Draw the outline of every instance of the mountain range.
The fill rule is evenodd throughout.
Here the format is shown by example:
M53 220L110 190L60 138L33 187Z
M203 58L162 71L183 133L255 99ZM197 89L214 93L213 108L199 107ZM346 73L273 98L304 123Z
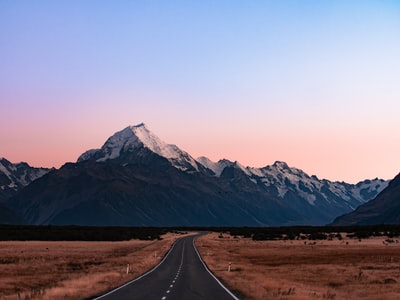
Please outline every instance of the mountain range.
M346 214L335 219L332 225L344 226L353 225L362 225L385 224L400 224L400 173L389 183L389 186L384 190L374 199L366 203L361 205L355 210L350 213Z
M327 224L340 215L348 213L375 197L388 186L388 181L380 179L366 180L353 185L343 182L334 182L308 175L300 169L290 167L284 162L277 161L272 165L261 168L246 167L237 162L233 162L225 159L214 162L205 157L195 158L175 145L168 144L162 141L143 124L129 126L109 137L101 148L87 151L80 156L76 163L67 163L58 170L43 169L40 176L14 193L4 196L7 207L26 222L30 224L124 225L147 226L251 226L316 225ZM8 188L17 186L16 181L4 181Z
M0 158L0 203L3 203L8 198L14 195L22 188L26 186L36 179L41 177L53 169L41 168L35 168L30 166L24 162L14 164L4 158Z
M35 168L30 166L24 162L14 164L4 158L0 158L0 219L1 223L16 223L21 222L21 219L16 216L11 210L3 204L11 197L17 194L19 190L31 183L33 181L48 173L52 169L42 168Z

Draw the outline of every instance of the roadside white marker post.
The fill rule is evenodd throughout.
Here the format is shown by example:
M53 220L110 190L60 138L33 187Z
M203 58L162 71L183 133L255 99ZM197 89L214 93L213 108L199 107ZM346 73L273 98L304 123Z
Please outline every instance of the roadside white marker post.
M130 265L128 262L126 272L127 276L129 273Z
M155 260L157 256L157 252L155 250L154 255Z
M232 271L231 270L231 262L229 262L228 268L228 272Z

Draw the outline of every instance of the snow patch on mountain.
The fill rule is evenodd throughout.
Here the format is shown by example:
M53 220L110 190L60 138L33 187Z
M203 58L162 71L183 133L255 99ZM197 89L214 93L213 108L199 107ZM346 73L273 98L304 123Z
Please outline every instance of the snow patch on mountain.
M203 156L197 158L197 161L207 168L213 171L215 175L219 177L226 166L217 162L214 162L209 159L209 158Z
M354 189L352 192L354 196L355 197L360 198L365 197L369 197L370 195L374 195L379 193L389 185L389 181L386 181L382 179L374 178L376 179L371 180L367 180L360 182L356 184Z
M4 158L0 158L0 172L3 176L3 180L7 178L3 183L0 183L0 187L3 191L7 188L14 190L16 190L22 187L27 186L31 182L43 176L48 173L52 169L42 168L35 168L30 166L26 163L22 162L20 163L14 164L10 162ZM7 181L7 183L4 182Z
M98 149L91 149L87 151L80 155L79 159L78 157L78 162L83 161L85 161L90 159L100 150Z
M314 205L318 195L328 202L333 202L335 198L350 202L355 200L360 204L366 202L374 197L387 186L387 182L383 180L379 180L367 181L363 184L354 185L342 182L332 182L325 179L321 180L314 176L310 176L300 169L290 167L284 162L277 161L273 165L258 169L254 168L247 168L257 180L261 181L268 187L272 186L277 189L279 197L283 198L288 191L292 191L296 193L310 204ZM363 193L359 191L366 189L369 191Z
M7 176L9 178L11 178L12 175L11 172L15 172L16 170L16 169L15 165L11 164L7 164L7 168L6 165L6 160L3 158L1 158L0 161L0 172L1 172Z
M214 162L209 159L206 157L202 156L197 158L197 161L204 166L209 169L213 171L216 176L220 178L221 174L226 167L235 167L241 169L245 174L250 175L248 168L247 168L238 162L237 161L233 162L226 159L219 160L218 162Z

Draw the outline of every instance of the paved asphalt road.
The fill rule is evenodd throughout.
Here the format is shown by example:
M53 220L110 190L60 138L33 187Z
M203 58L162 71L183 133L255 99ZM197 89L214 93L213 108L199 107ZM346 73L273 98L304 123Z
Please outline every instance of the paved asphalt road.
M139 299L161 300L168 299L184 300L187 299L215 299L220 300L231 299L238 299L217 280L208 270L203 263L194 245L194 240L196 236L189 236L177 240L174 245L161 263L156 268L140 277L104 295L100 296L94 299L108 300Z

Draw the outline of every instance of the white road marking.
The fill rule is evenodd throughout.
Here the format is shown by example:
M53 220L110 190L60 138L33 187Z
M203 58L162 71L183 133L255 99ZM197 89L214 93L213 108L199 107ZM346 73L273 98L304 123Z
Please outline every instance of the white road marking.
M239 300L233 293L220 282L217 278L208 268L202 259L195 245L195 239L198 237L194 238L193 237L192 244L199 258L207 272L211 275L218 284L234 299L237 300Z
M105 294L95 298L93 298L93 300L97 300L109 295L125 287L134 282L135 282L151 273L157 269L166 259L169 256L173 249L176 243L174 243L169 251L162 260L159 264L149 271L135 279ZM222 284L208 268L205 264L200 255L195 245L195 238L193 238L192 243L193 246L198 257L206 270L223 289L235 300L240 300ZM181 261L177 274L175 278L176 279L171 282L175 283L175 282L179 276L180 271L183 265L184 251L184 245L183 247ZM160 299L163 300L168 299L166 298L168 297L164 296ZM171 290L167 290L166 293L169 294ZM170 288L174 286L170 285Z
M182 249L182 251L181 262L176 275L173 281L171 282L174 283L175 283L178 277L179 277L180 271L182 267L183 263L184 255L185 246L184 248L185 243L184 242ZM171 288L165 292L167 293L165 294L169 294L171 291L170 289L173 288L174 285L172 284L168 287ZM164 300L166 299L166 296L165 295L164 297L160 299Z
M146 276L156 270L166 259L172 251L175 246L176 242L175 240L171 248L165 256L158 265L157 265L152 269L144 274L133 280L123 285L112 290L105 294L98 297L92 299L95 300L100 299L109 295L117 291L142 278Z

